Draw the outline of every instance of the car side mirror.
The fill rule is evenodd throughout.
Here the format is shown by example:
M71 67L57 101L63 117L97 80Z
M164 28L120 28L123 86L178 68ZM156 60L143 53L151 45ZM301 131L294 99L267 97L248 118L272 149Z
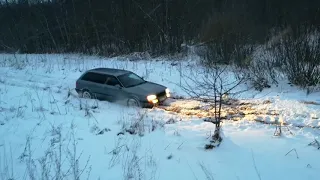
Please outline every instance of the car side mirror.
M145 78L145 76L143 76L140 78L144 81L146 81Z

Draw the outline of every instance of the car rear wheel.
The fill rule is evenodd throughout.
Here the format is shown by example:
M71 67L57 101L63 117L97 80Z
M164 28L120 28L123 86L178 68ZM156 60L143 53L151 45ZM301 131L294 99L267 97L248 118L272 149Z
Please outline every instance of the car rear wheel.
M130 107L141 107L141 106L140 102L133 98L129 98L127 101L127 106Z
M89 91L85 90L82 92L82 98L89 99L93 98L92 97L91 93Z

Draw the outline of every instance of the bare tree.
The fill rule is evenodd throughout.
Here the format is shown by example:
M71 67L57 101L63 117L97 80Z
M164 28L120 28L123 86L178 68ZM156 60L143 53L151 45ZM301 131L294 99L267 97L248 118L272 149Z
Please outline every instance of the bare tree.
M215 125L215 129L213 134L211 137L211 143L205 147L207 148L211 148L219 146L222 140L221 133L221 124L222 120L221 115L222 109L224 104L230 103L231 98L241 93L248 90L247 88L240 88L240 85L246 81L247 77L246 73L240 73L243 71L234 68L230 66L222 65L218 62L211 61L211 64L200 68L191 68L187 72L189 74L181 73L184 83L181 84L181 88L192 98L205 102L209 103L213 108L213 116L207 120Z

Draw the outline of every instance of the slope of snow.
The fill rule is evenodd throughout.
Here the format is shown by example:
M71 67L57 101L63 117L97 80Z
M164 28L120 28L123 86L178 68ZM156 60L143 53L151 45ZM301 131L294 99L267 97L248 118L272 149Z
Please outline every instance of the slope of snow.
M112 180L127 179L162 179L166 180L185 179L293 179L318 179L320 151L314 146L307 146L319 137L320 116L319 105L319 92L307 96L303 92L284 83L280 86L265 90L260 93L250 91L241 96L243 102L250 102L255 111L263 114L247 114L236 121L226 120L223 124L224 139L220 147L212 150L203 149L214 129L214 125L198 117L189 115L204 103L190 100L178 100L168 104L181 108L183 113L168 111L161 109L148 109L138 110L107 102L80 99L74 91L75 81L84 70L96 67L111 67L131 70L151 81L166 85L177 95L186 95L179 86L181 82L179 68L186 73L189 67L195 68L192 61L168 61L164 59L141 61L129 61L116 58L108 59L96 57L73 55L12 55L2 54L0 60L0 179L56 179L78 179L100 179ZM275 125L256 122L258 120L268 123L278 121L283 122L282 137L273 136L276 129ZM276 115L268 113L275 111ZM264 103L267 99L271 103ZM302 101L314 103L302 103Z

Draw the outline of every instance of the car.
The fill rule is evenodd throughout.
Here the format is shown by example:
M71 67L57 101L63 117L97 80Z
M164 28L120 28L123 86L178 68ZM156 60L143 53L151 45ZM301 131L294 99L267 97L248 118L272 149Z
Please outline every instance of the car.
M112 102L124 102L127 106L144 107L153 107L157 105L162 104L166 99L170 97L170 90L166 87L162 85L144 80L145 79L129 70L116 69L112 68L97 68L88 70L81 75L76 81L76 85L75 89L81 98L104 100Z

